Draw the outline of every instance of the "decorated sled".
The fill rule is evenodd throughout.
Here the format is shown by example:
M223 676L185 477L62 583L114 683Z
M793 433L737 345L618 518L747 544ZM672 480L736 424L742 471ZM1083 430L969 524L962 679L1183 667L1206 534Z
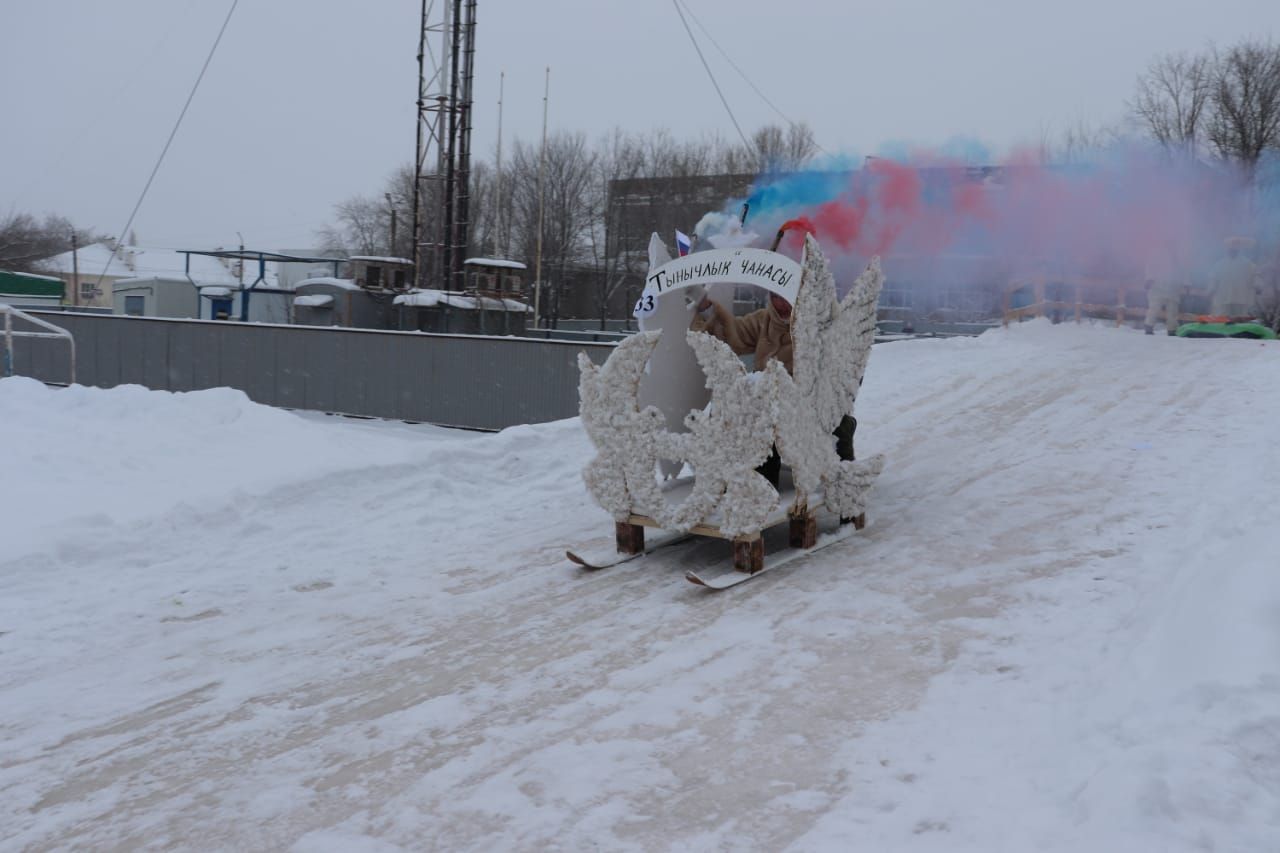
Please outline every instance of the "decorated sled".
M622 342L601 367L579 356L581 421L597 452L582 474L592 496L615 519L618 560L645 553L645 527L731 540L734 570L724 579L706 579L690 573L689 580L718 588L746 579L764 569L763 530L787 522L793 548L812 549L817 539L817 512L824 508L860 529L865 520L867 494L883 466L883 456L848 462L838 457L832 432L853 406L874 338L876 306L883 279L878 259L872 261L843 300L838 302L833 278L817 241L807 235L800 264L777 252L754 248L715 249L672 259L656 233L650 241L650 272L635 312L642 331ZM727 344L704 332L689 331L695 308L703 295L725 303L739 284L756 285L792 303L793 375L774 359L763 370L750 373ZM787 471L776 488L756 470L775 447ZM570 554L579 564L596 565Z

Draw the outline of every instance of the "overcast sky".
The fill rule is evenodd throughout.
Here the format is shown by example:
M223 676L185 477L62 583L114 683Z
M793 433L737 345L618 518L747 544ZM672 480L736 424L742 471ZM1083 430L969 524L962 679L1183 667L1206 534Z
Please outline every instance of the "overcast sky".
M1096 124L1120 120L1136 76L1155 55L1253 36L1280 37L1278 0L987 0L983 2L816 0L800 3L753 0L686 0L722 48L791 119L808 121L826 151L865 154L906 143L938 147L959 136L980 140L995 155L1081 120ZM414 157L418 0L242 0L134 226L142 245L199 248L236 244L239 231L250 248L271 249L312 247L335 202L353 194L379 192L389 171ZM60 213L82 226L114 234L123 226L216 36L231 0L5 0L0 6L0 212ZM476 155L491 156L496 140L499 71L506 71L504 136L536 140L540 132L544 66L551 66L550 126L598 135L616 125L637 131L665 125L678 135L736 135L669 0L479 0L473 146ZM694 26L709 60L745 132L778 119Z

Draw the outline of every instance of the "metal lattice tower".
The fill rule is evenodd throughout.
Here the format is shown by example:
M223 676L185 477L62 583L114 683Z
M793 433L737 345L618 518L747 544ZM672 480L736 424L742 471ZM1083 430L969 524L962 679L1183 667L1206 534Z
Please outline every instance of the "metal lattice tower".
M413 216L415 284L462 291L464 287L463 265L469 241L470 221L470 147L476 0L422 0L420 37L418 54L419 80Z

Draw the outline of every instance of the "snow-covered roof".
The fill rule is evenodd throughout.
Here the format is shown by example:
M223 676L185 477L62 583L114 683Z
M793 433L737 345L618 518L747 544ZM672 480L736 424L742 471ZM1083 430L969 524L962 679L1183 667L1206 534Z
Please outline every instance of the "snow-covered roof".
M532 310L530 306L519 300L506 298L499 300L495 300L484 298L486 302L502 302L506 311L521 312L529 312Z
M413 307L434 307L440 303L443 291L433 290L419 290L395 296L392 304Z
M122 246L117 250L105 275L111 277L146 278L172 278L185 279L187 274L186 255L176 249L132 246ZM234 272L234 261L193 254L190 257L190 277L199 285L222 285L237 287L241 285L241 277ZM96 279L107 265L113 253L103 243L95 243L77 250L80 277ZM66 252L42 262L46 269L65 275L73 272L72 252ZM243 285L247 287L257 280L259 271L257 261L243 261ZM268 263L263 280L259 287L273 288L278 286L278 279L273 264Z
M477 265L495 267L519 270L526 270L527 266L520 262L511 260L481 257L467 258L463 265Z
M295 297L293 304L300 307L320 308L321 307L330 307L334 300L332 294L307 294Z
M443 305L461 310L498 310L523 313L529 311L529 306L518 300L465 295L460 293L430 289L421 289L398 295L393 300L393 304L411 307L427 308Z
M61 283L63 280L55 276L40 275L26 272L8 271L4 271L7 275L20 277Z
M374 262L389 263L407 265L412 265L413 261L409 259L385 256L351 256L346 260L353 261Z
M352 280L348 279L341 279L327 276L310 278L299 281L295 286L296 290L312 285L322 285L347 290L360 290L359 286Z
M221 298L231 296L231 288L223 286L204 286L199 288L200 295L207 298Z

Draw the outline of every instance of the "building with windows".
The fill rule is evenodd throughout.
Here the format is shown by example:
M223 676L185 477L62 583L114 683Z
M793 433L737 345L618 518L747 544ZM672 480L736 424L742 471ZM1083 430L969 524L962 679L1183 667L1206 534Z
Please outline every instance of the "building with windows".
M646 274L649 236L655 232L671 246L676 228L689 234L705 213L721 210L729 200L749 197L758 177L752 174L716 175L629 179L610 182L606 220L608 253L602 269L576 269L559 284L550 276L557 293L555 304L558 318L588 318L627 321ZM887 279L880 300L880 319L901 321L970 322L1001 316L1001 295L1010 275L1002 260L976 251L968 256L954 253L916 254L898 250L881 257ZM948 191L965 184L1000 184L1006 176L1003 167L945 167L917 169L926 193ZM813 179L835 188L852 186L859 179L860 169L812 173ZM848 269L837 269L837 284L852 282L864 260L846 258ZM744 313L764 303L749 292L738 293L736 309ZM753 224L748 210L747 229ZM762 244L772 238L761 234Z

